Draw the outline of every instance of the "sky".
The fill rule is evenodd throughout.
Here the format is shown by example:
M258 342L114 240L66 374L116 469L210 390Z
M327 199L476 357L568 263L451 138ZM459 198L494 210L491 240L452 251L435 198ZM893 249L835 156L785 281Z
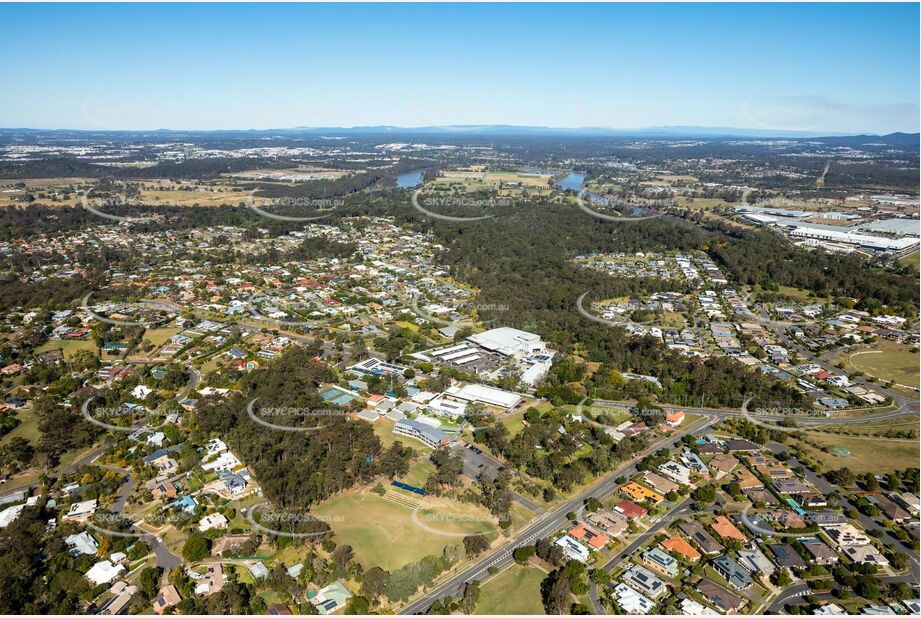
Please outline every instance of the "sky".
M638 128L677 125L839 133L883 133L919 130L919 5L915 4L639 4L613 5L501 4L408 4L266 5L235 4L135 5L110 4L0 5L0 85L0 127L136 130L169 129L251 129L380 125L408 126L505 124L562 127Z

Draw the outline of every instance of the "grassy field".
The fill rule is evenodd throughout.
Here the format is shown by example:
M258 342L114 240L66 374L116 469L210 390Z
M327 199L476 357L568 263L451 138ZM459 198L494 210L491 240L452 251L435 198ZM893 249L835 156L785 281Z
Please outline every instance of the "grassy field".
M662 317L654 319L654 322L658 325L664 327L678 328L680 329L686 327L686 322L682 314L675 312L666 312L668 311L662 313Z
M510 567L482 586L480 599L477 605L477 614L502 615L541 615L545 614L541 600L540 583L546 577L545 573L535 567L529 566L521 566L516 564Z
M426 459L412 463L410 467L408 474L399 480L408 484L418 487L423 487L428 476L435 471L435 466Z
M867 472L884 473L894 470L917 466L919 458L919 443L915 441L899 441L888 438L878 438L854 436L828 436L815 433L811 433L808 438L829 447L832 451L827 453L808 446L808 452L829 469L847 467L857 474L862 474ZM848 457L834 454L834 449L845 449L851 453Z
M620 407L615 408L596 405L588 407L583 405L583 414L589 418L597 420L606 424L617 425L632 418L629 409ZM576 405L564 405L561 409L574 414L576 410Z
M422 445L416 440L392 433L395 423L387 419L381 419L373 423L374 432L381 441L382 445L385 449L390 447L395 442L400 441L404 446L413 447L418 447Z
M98 350L94 341L91 339L89 340L49 340L40 346L35 350L39 353L55 349L61 349L66 360L70 360L75 353L80 350L88 350L97 354Z
M479 532L486 533L491 540L498 537L498 528L491 520L488 512L480 507L448 500L429 497L423 499L424 508L414 514L410 507L398 504L371 492L360 494L351 494L338 496L322 504L313 511L325 519L333 529L339 542L351 545L358 560L366 569L376 565L391 571L429 555L438 554L448 545L461 543L463 535Z
M523 420L524 412L522 411L506 416L499 421L509 430L509 440L516 435L524 428L524 424Z
M809 303L812 302L818 302L814 296L810 296L810 291L788 286L779 286L779 293L797 300L797 301Z
M904 386L913 387L919 387L919 354L910 352L912 347L888 341L881 341L870 350L852 353L848 357L847 366L883 380L892 380Z
M916 251L903 257L898 260L899 264L907 266L913 266L917 270L921 270L921 252Z
M168 340L172 336L179 333L181 329L175 328L161 328L157 329L148 329L145 333L143 339L150 342L155 346L160 346Z
M30 409L26 410L20 410L15 413L20 422L18 426L0 439L0 445L6 444L15 437L21 437L29 441L30 443L35 444L39 438L38 419L35 413Z
M246 200L246 193L222 189L212 190L141 190L141 198L145 204L164 204L184 206L207 206L236 205Z
M21 190L14 186L20 182L26 185L27 189L35 196L37 203L53 206L76 206L82 203L79 197L75 193L68 199L54 199L37 196L37 194L58 192L68 190L70 186L87 182L85 178L72 178L21 179L0 181L0 208L11 206L22 206L26 203L22 201L26 194L25 190Z
M706 198L694 198L680 197L677 198L679 206L683 206L693 210L706 210L719 207L725 207L737 205L720 199Z

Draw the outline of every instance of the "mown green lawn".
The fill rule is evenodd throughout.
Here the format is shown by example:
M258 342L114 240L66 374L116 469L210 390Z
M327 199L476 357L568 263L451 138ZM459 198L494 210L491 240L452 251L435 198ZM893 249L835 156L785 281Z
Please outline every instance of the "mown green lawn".
M480 598L476 610L476 614L501 615L545 615L540 592L540 583L547 575L534 566L521 566L516 564L511 566L494 578L488 581L482 586Z

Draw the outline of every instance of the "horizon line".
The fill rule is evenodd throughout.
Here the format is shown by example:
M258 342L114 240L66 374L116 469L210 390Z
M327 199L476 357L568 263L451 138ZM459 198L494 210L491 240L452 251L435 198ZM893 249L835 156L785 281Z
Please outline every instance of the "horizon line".
M375 131L396 133L400 131L421 132L428 130L435 132L481 132L493 130L532 132L591 133L599 134L616 133L638 135L648 132L692 134L696 131L709 133L706 137L760 137L764 138L819 137L885 137L895 135L921 135L919 130L901 130L884 133L869 131L844 132L840 131L823 132L805 129L790 129L730 127L723 127L704 125L655 125L640 127L572 126L495 124L396 125L371 124L344 126L293 126L289 127L247 128L129 128L7 127L0 127L0 132L26 131L31 132L49 131L88 133L165 133L272 132Z

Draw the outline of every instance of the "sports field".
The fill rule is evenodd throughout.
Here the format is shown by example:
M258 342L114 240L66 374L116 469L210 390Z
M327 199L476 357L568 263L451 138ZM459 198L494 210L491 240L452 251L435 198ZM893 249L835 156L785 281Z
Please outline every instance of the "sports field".
M351 544L357 559L366 569L376 565L391 571L427 556L441 553L446 545L460 544L464 535L480 532L492 539L498 538L498 528L487 511L479 506L430 497L420 499L424 507L414 512L413 508L369 492L337 496L314 509L314 513L325 519L334 531L338 543Z
M494 578L488 581L482 586L480 599L477 605L477 614L502 615L522 614L527 615L541 615L545 614L541 600L540 585L546 574L532 566L521 566L516 564L511 566Z
M884 380L891 380L903 386L915 388L919 387L919 354L912 352L910 346L888 341L882 341L869 350L851 353L847 359L848 367L861 371L867 375Z

